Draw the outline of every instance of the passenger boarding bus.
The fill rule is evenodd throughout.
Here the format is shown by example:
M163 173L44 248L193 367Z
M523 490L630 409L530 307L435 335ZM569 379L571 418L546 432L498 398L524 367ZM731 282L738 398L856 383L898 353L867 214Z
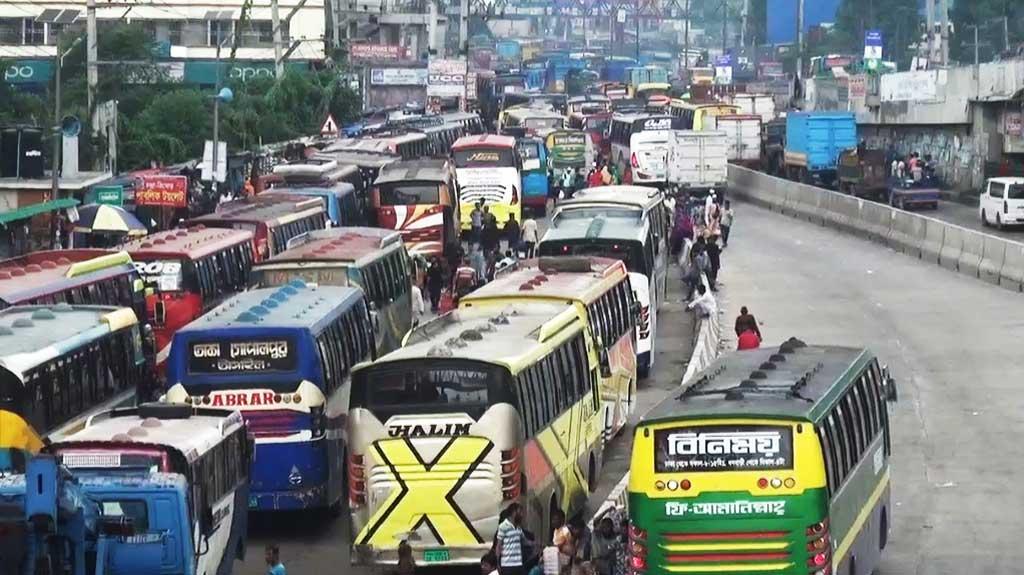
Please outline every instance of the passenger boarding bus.
M256 443L255 460L251 475L249 508L260 511L338 507L343 498L345 438L344 429L349 403L351 366L374 357L373 327L363 293L358 288L308 285L296 280L282 287L251 290L238 295L175 334L167 366L166 402L240 410Z
M131 255L135 268L146 286L146 319L152 328L156 346L157 365L162 370L174 332L220 304L224 299L246 289L253 258L253 235L251 231L198 227L159 232L124 244L120 247Z
M255 262L284 251L287 247L287 242L295 236L317 229L324 229L326 225L326 214L323 201L319 198L303 198L299 199L284 195L277 201L271 201L251 199L235 200L220 205L217 212L193 218L186 223L188 227L202 225L208 227L240 229L254 233L255 251Z
M470 215L475 205L482 200L496 218L499 226L503 226L511 214L518 221L522 221L520 162L513 137L488 134L480 136L470 136L462 138L452 147L460 196L461 230L470 230Z
M674 393L651 411L636 426L629 474L630 562L633 572L660 575L679 573L770 573L811 575L875 573L888 542L893 509L890 499L891 426L886 403L896 399L895 385L875 356L865 348L810 346L792 338L777 347L735 352L716 360L696 375L683 393Z
M398 232L373 228L351 227L338 229L315 231L293 239L289 249L255 266L250 276L252 286L261 288L283 286L295 280L323 286L353 286L362 289L371 305L371 316L375 318L375 349L378 356L397 349L412 326L411 295L411 279L415 271Z
M150 573L227 575L233 571L235 561L244 559L247 538L248 488L252 446L239 412L153 403L137 407L113 410L90 417L84 429L48 446L46 452L54 455L64 468L72 472L83 491L98 504L106 520L120 519L129 522L136 538L151 537L160 542L162 551L159 555L160 570Z
M501 308L514 303L561 303L573 306L588 326L586 337L589 353L598 357L600 366L600 393L602 404L603 436L607 442L624 428L635 406L637 378L634 328L640 311L631 287L627 269L621 261L595 257L570 257L566 256L521 260L482 287L460 298L459 305L464 308Z
M349 504L352 520L352 559L354 564L396 564L400 540L408 540L418 565L476 565L492 545L501 514L513 502L522 504L525 514L524 527L539 535L551 532L554 510L563 510L569 518L581 511L600 474L602 450L597 358L588 353L585 322L566 304L529 302L498 309L459 308L415 329L402 349L355 369L349 423Z
M674 125L672 118L666 115L653 115L642 113L638 114L613 114L609 130L611 157L611 161L619 170L619 174L625 174L633 168L631 145L631 139L634 134L647 131L664 131L671 130Z
M679 119L678 129L702 131L718 129L713 117L721 115L736 115L741 113L738 106L719 102L707 103L694 103L680 99L672 99L669 108L669 112L672 117Z
M50 306L16 306L0 311L0 409L16 417L4 422L4 433L13 430L33 431L40 436L56 440L81 428L89 415L133 402L138 392L146 392L146 370L139 323L133 309L102 306L73 305L60 303Z
M546 205L549 192L548 153L546 145L542 139L530 137L517 138L516 148L522 163L521 175L523 188L523 209L528 209L536 215L543 216L546 212Z
M448 254L458 247L459 237L460 205L455 183L455 173L449 161L437 159L395 162L383 168L374 183L371 199L375 212L377 227L400 232L411 254L425 257Z
M130 256L125 253L110 254L101 250L85 249L43 250L0 261L0 309L16 305L51 305L59 303L99 305L131 307L141 318L145 311L144 291Z
M654 365L658 310L665 298L668 266L667 237L660 229L657 213L665 211L661 194L651 199L636 193L635 201L628 197L625 191L608 191L608 188L623 190L637 187L625 186L603 187L612 197L597 199L573 198L555 212L551 226L540 241L537 252L542 256L571 255L590 255L623 260L629 272L631 285L640 305L640 312L636 328L637 371L640 377L647 377Z

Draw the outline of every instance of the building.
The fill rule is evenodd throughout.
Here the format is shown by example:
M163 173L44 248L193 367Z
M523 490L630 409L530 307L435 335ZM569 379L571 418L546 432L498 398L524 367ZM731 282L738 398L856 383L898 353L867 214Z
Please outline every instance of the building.
M239 41L235 65L229 69L225 63L222 71L231 76L243 79L273 75L275 55L271 0L253 0L247 13L243 15L244 0L159 0L143 3L115 1L95 2L98 34L102 35L104 29L123 22L140 24L155 42L160 64L171 78L188 83L211 85L216 81L215 59L218 43L229 48L236 34ZM84 32L86 24L86 0L51 2L32 0L6 0L0 3L0 59L8 63L4 76L7 82L25 89L45 89L53 75L53 63L59 34ZM324 61L327 24L324 0L279 0L283 51L288 53L286 61L292 67L308 67L310 63ZM103 74L103 66L114 65L100 63L99 74Z

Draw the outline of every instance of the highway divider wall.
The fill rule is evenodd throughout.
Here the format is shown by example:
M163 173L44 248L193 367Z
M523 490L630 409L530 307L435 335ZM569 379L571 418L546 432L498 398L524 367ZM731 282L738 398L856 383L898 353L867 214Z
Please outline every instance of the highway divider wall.
M824 189L779 178L734 165L729 165L729 194L746 200L759 206L790 216L800 218L883 244L909 256L1018 292L1024 288L1024 243L997 237L915 213L900 210L881 204Z
M721 339L721 323L719 313L714 313L710 317L699 319L694 335L695 342L689 363L680 384L680 390L684 389L689 386L695 375L705 368L717 358ZM603 517L616 514L623 514L628 512L628 491L629 473L627 472L612 490L608 497L595 512L589 524L592 530ZM710 287L706 277L701 278L706 287ZM715 299L721 305L717 298Z

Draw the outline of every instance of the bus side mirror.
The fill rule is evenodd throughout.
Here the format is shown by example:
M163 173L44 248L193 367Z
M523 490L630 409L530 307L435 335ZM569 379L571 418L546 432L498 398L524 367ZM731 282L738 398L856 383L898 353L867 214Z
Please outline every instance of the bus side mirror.
M881 372L883 395L886 401L891 402L898 402L898 393L894 378L891 374L887 365L881 367Z

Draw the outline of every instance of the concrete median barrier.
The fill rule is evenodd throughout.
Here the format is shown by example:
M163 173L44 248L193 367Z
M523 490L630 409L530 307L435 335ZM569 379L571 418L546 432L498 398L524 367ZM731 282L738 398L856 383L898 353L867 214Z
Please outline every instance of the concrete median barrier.
M1000 273L999 286L1018 292L1024 290L1024 244L1016 242L1006 242L1004 262Z
M999 285L1008 242L1000 238L988 235L983 235L983 256L979 265L979 277L983 280L996 285Z
M984 253L985 239L984 234L964 229L963 232L963 240L962 249L958 261L958 271L963 274L971 276L976 278L979 277L981 263Z
M835 225L844 232L857 235L861 235L860 227L860 200L853 197L836 194L829 194L828 204L830 208L836 215Z
M922 244L926 235L927 219L902 211L897 210L892 212L892 223L887 242L889 246L896 250L916 258L921 258L922 252Z
M813 214L817 211L816 202L819 195L814 188L799 184L792 184L788 195L787 208L793 215L802 219L813 220Z
M921 245L921 259L930 263L937 264L939 263L947 225L938 220L932 219L926 219L924 240Z
M958 271L959 261L960 255L963 249L963 243L964 229L954 225L946 224L939 259L939 264L944 267L953 271Z
M884 205L868 201L861 200L859 224L857 227L868 239L882 243L887 242L892 223L892 219L893 209Z

